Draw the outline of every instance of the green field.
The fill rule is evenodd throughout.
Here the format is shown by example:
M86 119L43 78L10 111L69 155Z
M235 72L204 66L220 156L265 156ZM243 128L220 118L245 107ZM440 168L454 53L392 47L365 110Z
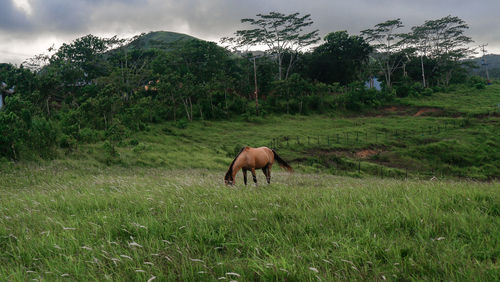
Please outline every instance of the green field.
M359 179L318 174L289 174L273 172L273 184L245 187L240 184L232 189L222 185L222 172L203 170L130 169L116 168L74 170L61 167L44 167L30 170L21 169L1 176L9 185L0 192L0 277L11 281L38 279L54 280L66 278L73 280L146 280L150 278L177 280L216 280L222 277L238 280L339 280L423 279L468 281L473 280L499 280L500 230L500 187L498 183L486 184L463 182L404 181L372 178ZM263 183L263 175L259 175L259 181Z
M441 106L439 102L448 94L437 94L421 100L407 98L374 111L346 115L276 116L228 121L197 121L184 125L174 122L150 125L148 130L132 134L116 144L114 153L106 143L80 144L75 148L61 150L49 160L34 162L0 162L0 280L14 281L39 280L184 280L293 280L422 280L491 281L500 280L500 185L498 181L500 154L499 116L489 114L491 102L500 97L500 85L493 85L477 93L479 102L467 108L467 95L459 93ZM236 152L244 145L267 146L274 140L279 154L295 168L296 173L290 175L274 167L271 185L264 184L264 174L258 173L258 185L243 186L240 173L235 187L224 187L222 178ZM414 116L422 107L439 107L441 111ZM358 153L368 149L376 153L361 158Z

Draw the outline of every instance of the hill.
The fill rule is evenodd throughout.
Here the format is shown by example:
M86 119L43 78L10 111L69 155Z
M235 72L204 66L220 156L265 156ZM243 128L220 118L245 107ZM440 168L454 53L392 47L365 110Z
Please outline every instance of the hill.
M473 59L472 60L478 68L472 71L474 73L481 76L486 77L485 64L484 66L485 61L487 63L489 75L491 79L500 79L500 55L496 54L490 54L483 57L485 58L481 57Z
M174 46L178 44L192 40L200 40L200 39L184 34L180 33L164 31L156 31L145 34L139 36L134 40L127 45L126 44L126 48L133 49L150 49L154 48L159 49L170 49Z

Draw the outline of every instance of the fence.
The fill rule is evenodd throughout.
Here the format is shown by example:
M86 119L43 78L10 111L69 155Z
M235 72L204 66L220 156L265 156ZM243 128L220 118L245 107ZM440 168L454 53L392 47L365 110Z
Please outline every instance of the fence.
M349 128L339 129L337 133L332 134L311 136L311 135L302 136L298 135L290 136L278 136L273 138L269 143L268 147L275 149L286 148L293 149L298 147L316 149L337 149L341 150L350 149L358 149L374 147L387 147L390 145L409 147L411 143L408 141L413 140L413 143L421 141L422 137L430 138L439 134L448 132L453 129L464 128L471 122L467 119L445 120L431 126L426 126L410 130L406 129L388 129L384 128L380 130L353 130ZM336 174L359 174L364 173L381 177L406 178L410 176L437 177L443 177L446 175L453 175L459 178L467 177L465 175L457 174L436 165L418 168L401 166L393 167L384 166L382 162L375 163L366 161L364 158L358 157L350 159L346 158L342 159L337 157L334 169ZM318 162L327 162L330 160L322 160L320 154Z

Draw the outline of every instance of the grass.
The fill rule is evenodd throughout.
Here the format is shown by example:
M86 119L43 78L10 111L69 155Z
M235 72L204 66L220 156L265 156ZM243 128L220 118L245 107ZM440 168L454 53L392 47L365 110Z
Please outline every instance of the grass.
M271 116L244 121L195 121L182 130L173 123L151 125L148 131L135 133L117 144L114 156L103 143L79 145L77 150L61 151L59 156L49 161L16 163L0 162L0 280L14 281L39 280L203 280L328 280L421 280L500 281L500 183L494 179L500 174L500 155L497 115L485 116L487 104L499 97L497 84L481 92L476 104L467 103L466 95L458 93L456 101L441 92L419 101L408 98L409 107L442 107L439 115L414 117L413 110L403 113L372 113L368 116ZM239 174L236 187L228 188L221 183L225 170L241 145L268 146L273 138L282 140L277 152L292 164L297 173L289 175L274 167L271 185L244 186ZM405 168L409 169L409 179L375 178L379 171L399 177ZM377 151L376 155L362 160L354 154L367 149ZM491 181L481 182L458 180L454 175ZM265 183L263 173L258 173L258 183ZM422 169L433 174L418 174ZM429 181L436 174L440 180ZM287 145L284 136L291 137ZM358 160L362 168L357 172Z
M444 109L450 114L457 114L480 115L489 114L495 112L500 114L500 109L498 105L500 104L500 84L495 84L489 85L484 89L465 88L461 87L447 93L436 93L426 98L409 98L401 99L401 103L405 105L423 107L434 107Z
M283 117L271 116L255 121L199 121L190 123L186 129L177 129L174 123L169 123L151 126L150 131L137 133L132 137L123 141L117 148L120 157L111 158L111 162L127 167L141 166L146 167L162 167L172 169L202 168L225 169L242 146L271 146L272 139L279 139L281 144L277 150L284 158L305 172L327 171L336 174L342 174L341 167L343 162L358 163L354 153L364 150L374 150L377 154L360 160L363 174L378 175L380 170L398 170L399 175L407 169L411 176L429 175L433 171L444 177L469 177L477 179L491 179L500 174L499 135L495 134L499 118L469 119L442 117L385 116L374 117L331 118L326 116L289 116ZM106 163L110 160L98 145L83 145L78 151L71 153L70 158L97 160L102 163ZM137 145L130 145L130 139L139 140ZM350 172L356 172L354 166L348 166Z
M1 176L7 184L0 192L0 278L13 281L37 279L57 280L65 277L74 280L146 280L154 277L158 280L216 280L221 278L240 280L380 280L385 279L422 280L499 280L500 186L496 183L409 181L370 178L360 179L323 175L273 173L273 185L243 187L240 180L235 189L222 186L222 171L192 170L171 170L144 168L64 169L55 165L49 169L43 167L19 168ZM259 182L264 183L263 175L259 175Z

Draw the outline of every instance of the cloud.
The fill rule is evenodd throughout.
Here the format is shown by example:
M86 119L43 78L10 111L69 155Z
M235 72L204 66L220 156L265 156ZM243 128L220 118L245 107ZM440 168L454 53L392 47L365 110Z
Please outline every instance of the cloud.
M364 0L335 1L327 0L306 1L302 0L185 0L181 1L165 0L15 0L25 3L15 5L13 0L0 0L0 50L9 51L11 55L7 56L7 52L0 52L0 61L12 61L18 63L23 59L21 54L17 60L12 60L16 53L33 54L47 48L53 43L67 42L89 33L101 36L130 36L144 32L163 30L186 33L203 39L216 41L223 36L231 36L236 30L246 27L239 22L241 18L255 17L256 14L277 11L284 13L300 12L302 14L310 14L315 23L313 27L320 30L321 36L333 31L346 30L353 34L389 19L401 18L406 27L422 24L427 19L435 19L449 15L457 16L465 20L470 26L469 35L479 43L489 43L489 49L500 52L500 34L497 30L499 23L500 0L485 0L480 3L468 0L398 0L382 0L378 1ZM31 12L26 11L27 2Z
M28 26L28 22L27 15L20 9L16 7L12 1L8 0L0 0L0 31L3 30L11 32L19 31L24 29Z

